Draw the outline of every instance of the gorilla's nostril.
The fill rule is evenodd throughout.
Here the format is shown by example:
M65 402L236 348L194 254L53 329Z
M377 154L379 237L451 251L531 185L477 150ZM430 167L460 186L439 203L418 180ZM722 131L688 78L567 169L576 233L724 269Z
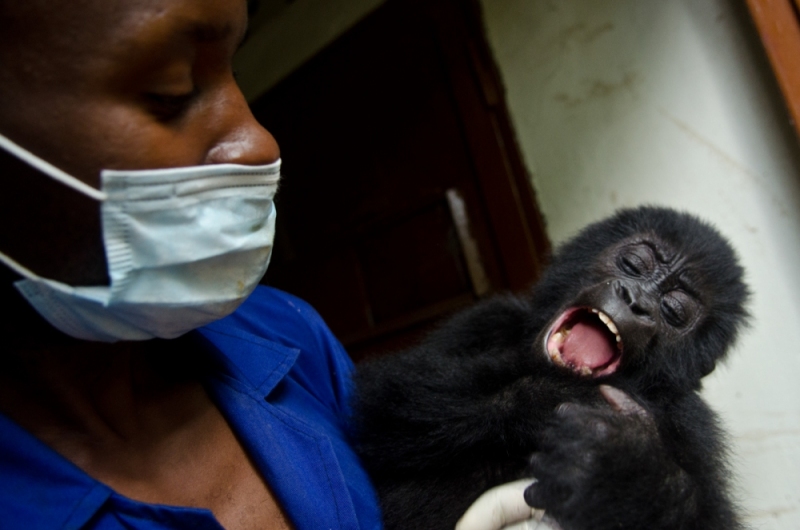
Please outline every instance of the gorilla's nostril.
M623 285L619 286L619 291L620 295L625 303L625 304L630 306L632 302L632 298L630 294L630 291Z

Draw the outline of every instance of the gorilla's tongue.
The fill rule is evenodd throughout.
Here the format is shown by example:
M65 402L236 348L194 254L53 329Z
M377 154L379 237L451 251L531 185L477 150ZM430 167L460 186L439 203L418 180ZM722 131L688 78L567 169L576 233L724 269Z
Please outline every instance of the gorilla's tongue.
M596 318L586 318L579 320L573 324L564 341L561 353L563 360L568 364L577 367L586 366L592 370L610 363L616 354L610 342L613 338L605 325Z

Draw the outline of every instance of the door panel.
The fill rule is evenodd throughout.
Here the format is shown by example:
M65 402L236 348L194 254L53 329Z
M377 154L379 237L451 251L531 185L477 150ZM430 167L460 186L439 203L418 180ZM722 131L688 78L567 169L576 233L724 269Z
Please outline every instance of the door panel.
M510 131L501 92L479 30L473 4L452 0L408 1L387 3L252 105L255 115L277 138L282 150L284 180L277 199L278 229L273 260L264 282L301 296L314 305L355 358L408 344L437 320L489 293L523 288L538 277L542 259L548 248L531 190Z

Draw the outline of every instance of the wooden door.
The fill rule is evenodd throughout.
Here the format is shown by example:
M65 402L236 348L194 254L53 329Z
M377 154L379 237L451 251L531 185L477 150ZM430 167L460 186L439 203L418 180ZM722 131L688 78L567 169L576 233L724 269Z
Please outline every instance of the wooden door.
M748 7L758 30L782 92L792 121L795 127L796 132L800 133L800 0L747 0Z
M355 359L408 344L438 319L493 292L524 289L538 277L548 245L530 186L514 142L496 74L484 41L474 3L454 0L401 1L387 3L252 105L255 115L276 137L281 146L284 178L277 200L278 217L275 253L264 282L301 296L316 307Z

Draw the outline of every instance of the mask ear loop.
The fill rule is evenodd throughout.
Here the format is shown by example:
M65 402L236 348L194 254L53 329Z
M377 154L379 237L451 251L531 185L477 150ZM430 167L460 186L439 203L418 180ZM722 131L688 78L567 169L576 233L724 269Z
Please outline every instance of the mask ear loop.
M9 268L18 274L28 279L33 280L39 280L42 278L2 252L0 252L0 261L4 264Z
M0 134L0 146L11 154L50 177L75 190L97 201L102 202L107 199L107 194L88 185L63 171L42 159Z

